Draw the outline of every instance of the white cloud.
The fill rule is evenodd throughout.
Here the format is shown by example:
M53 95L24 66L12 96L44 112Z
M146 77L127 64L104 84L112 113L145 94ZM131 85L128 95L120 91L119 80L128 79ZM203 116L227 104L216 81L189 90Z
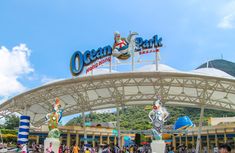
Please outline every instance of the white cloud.
M223 6L222 7L222 8L219 13L220 13L221 17L221 19L218 24L217 26L220 28L225 29L231 29L235 27L235 1L233 0L234 1L230 1Z
M34 70L31 66L29 61L30 51L25 44L21 44L19 45L12 48L14 49L10 50L3 46L0 47L0 97L1 97L5 98L10 96L13 94L21 92L25 90L26 88L19 80L20 77L34 71Z
M230 29L234 28L234 26L235 16L231 14L229 15L228 15L224 17L223 18L220 22L219 21L218 27L224 29Z

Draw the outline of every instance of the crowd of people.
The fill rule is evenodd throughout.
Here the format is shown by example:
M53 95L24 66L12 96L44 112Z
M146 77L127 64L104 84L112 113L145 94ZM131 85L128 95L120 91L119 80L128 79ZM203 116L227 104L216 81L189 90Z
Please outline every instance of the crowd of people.
M124 146L121 148L113 144L110 144L96 145L96 147L90 147L92 146L88 144L86 145L79 146L75 144L73 146L69 147L63 144L61 144L59 148L59 153L152 153L150 145L148 144L140 146L135 145L125 146ZM194 148L190 148L190 149L183 145L179 145L178 147L174 149L175 148L171 146L167 146L166 148L166 152L164 153L196 153L196 149ZM230 153L232 149L231 149L230 145L226 144L223 144L218 147L213 148L212 153ZM34 144L32 144L32 152L35 153L42 153L44 150L42 145ZM47 152L45 153L55 153L49 148L46 149ZM21 152L24 153L30 153L22 148ZM202 148L202 153L208 153L208 151L203 149Z
M75 144L71 147L66 146L62 144L61 145L59 151L59 153L151 153L151 149L150 145L145 145L138 147L137 145L133 145L127 146L120 148L116 145L112 144L109 144L97 145L97 147L92 147L89 145L84 145L80 147Z
M209 152L205 146L202 150L202 153L210 153L208 152L215 153L231 153L232 148L231 147L229 144L223 144L218 147L216 146L210 151ZM188 148L184 145L179 145L176 149L176 151L174 151L174 147L169 147L166 149L166 153L196 153L196 149L194 147L190 148Z
M96 145L96 147L90 147L92 146L88 144L86 145L79 146L75 144L74 145L70 147L63 144L61 144L59 148L59 153L151 153L151 148L149 144L144 145L140 146L135 145L125 146L121 147L123 148L119 148L117 145L111 144ZM35 153L41 153L44 151L43 146L44 145L32 144L32 152ZM53 153L52 148L52 147L48 146L50 147L46 148L46 153Z

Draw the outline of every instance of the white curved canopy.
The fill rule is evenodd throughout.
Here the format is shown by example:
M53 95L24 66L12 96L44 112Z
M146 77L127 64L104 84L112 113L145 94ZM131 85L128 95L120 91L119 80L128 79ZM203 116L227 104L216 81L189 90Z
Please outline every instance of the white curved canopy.
M234 77L225 72L215 68L199 68L201 69L197 69L192 71L191 72L199 74L212 76L221 77L234 78Z
M179 71L167 65L163 64L159 64L158 66L158 70L164 72L176 72ZM136 71L146 71L144 72L149 71L156 71L156 64L147 64L149 65L145 65L137 69Z
M200 107L205 104L205 108L222 110L227 111L235 111L235 79L215 77L189 73L175 72L129 72L127 73L114 73L102 75L88 76L81 77L64 80L45 85L35 89L26 92L10 99L0 105L0 110L3 116L11 112L17 112L21 114L25 114L30 115L32 124L38 125L44 122L44 118L47 113L51 112L51 105L55 97L60 97L62 105L64 109L64 116L79 113L83 111L88 111L132 105L141 105L152 104L153 101L156 100L157 96L161 96L164 105L194 107Z

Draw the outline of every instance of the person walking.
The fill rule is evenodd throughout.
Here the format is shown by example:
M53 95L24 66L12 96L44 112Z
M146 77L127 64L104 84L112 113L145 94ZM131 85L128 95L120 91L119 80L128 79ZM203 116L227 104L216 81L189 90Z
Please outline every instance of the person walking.
M226 144L222 144L219 148L219 153L230 153L231 152L231 148L228 144L224 143Z
M72 153L79 153L80 149L76 144L75 142L73 148Z
M52 151L52 142L50 142L50 144L48 148L46 148L46 153L51 153Z
M63 144L61 144L59 148L59 152L57 153L63 153Z
M70 153L70 148L71 147L67 146L65 148L65 153Z
M134 146L132 144L129 148L130 153L134 153Z
M91 153L88 147L87 147L85 151L85 153Z
M22 151L22 153L28 153L27 150L27 145L25 144L23 144Z
M115 145L114 148L114 153L119 153L120 151L119 147Z
M170 147L170 149L168 153L174 153L174 147Z
M91 153L95 153L95 148L91 148Z

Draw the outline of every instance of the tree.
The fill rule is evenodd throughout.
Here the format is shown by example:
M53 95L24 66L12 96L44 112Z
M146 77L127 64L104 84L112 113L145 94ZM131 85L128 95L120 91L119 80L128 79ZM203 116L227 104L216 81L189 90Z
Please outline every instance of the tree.
M152 126L150 123L150 119L148 118L148 114L150 110L145 110L145 106L131 106L133 107L128 107L121 109L120 110L120 121L121 129L130 130L147 130L152 128ZM194 124L198 125L200 117L200 109L198 108L175 107L166 107L170 115L165 125L174 125L174 124L178 117L187 116L192 120ZM91 122L97 122L95 123L106 122L112 122L117 120L117 116L116 112L112 113L98 113L92 112L94 113L88 114L86 116L87 120ZM215 110L211 110L205 109L203 123L203 125L207 125L208 118L210 117L235 116L235 112L227 112ZM82 117L80 116L70 120L66 125L76 125L80 123L81 125L82 121Z
M19 127L19 117L15 115L8 115L10 116L6 116L5 119L6 120L5 123L4 128L9 129L14 129Z

